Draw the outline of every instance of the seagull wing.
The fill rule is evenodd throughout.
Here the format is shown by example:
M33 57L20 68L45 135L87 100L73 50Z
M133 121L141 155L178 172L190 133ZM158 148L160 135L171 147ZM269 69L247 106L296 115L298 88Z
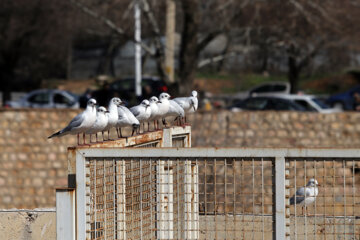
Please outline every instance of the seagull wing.
M302 203L300 202L304 201L305 197L305 189L306 188L302 187L297 190L295 195L290 198L290 204L292 205L296 203L297 204Z
M140 115L141 112L139 106L134 106L136 107L133 107L129 109L134 116L137 117L139 115Z
M64 128L61 132L71 131L73 129L79 127L82 123L84 119L84 113L81 113L79 114L71 120L71 121L68 125L68 126Z

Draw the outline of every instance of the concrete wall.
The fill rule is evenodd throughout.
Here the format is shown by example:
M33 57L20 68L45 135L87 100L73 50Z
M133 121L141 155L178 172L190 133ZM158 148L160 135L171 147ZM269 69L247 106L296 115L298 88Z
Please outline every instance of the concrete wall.
M35 213L30 210L20 210L0 211L0 233L1 239L8 240L56 240L56 216L55 209L43 209L41 210L35 209Z
M0 113L0 208L25 208L30 209L40 207L55 207L55 188L67 186L67 147L76 144L76 136L66 136L62 138L47 140L48 135L64 127L80 110L24 110L2 109ZM206 113L198 113L189 117L192 127L192 146L263 147L360 147L360 113L343 113L326 115L314 113L278 112L251 112L233 113L225 111Z

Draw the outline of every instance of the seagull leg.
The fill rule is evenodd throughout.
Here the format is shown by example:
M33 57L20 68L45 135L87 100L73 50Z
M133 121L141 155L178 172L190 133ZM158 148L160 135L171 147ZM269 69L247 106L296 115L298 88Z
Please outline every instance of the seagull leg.
M123 138L121 130L121 128L119 128L120 132L120 137Z
M134 134L135 128L133 128L131 136L135 135Z
M77 135L77 145L80 145L79 136L79 132Z
M102 138L104 142L104 131L102 131Z
M85 133L83 133L83 145L86 145ZM90 136L90 141L91 139L91 134Z
M167 127L167 123L164 117L162 120L163 124L165 127L166 128Z

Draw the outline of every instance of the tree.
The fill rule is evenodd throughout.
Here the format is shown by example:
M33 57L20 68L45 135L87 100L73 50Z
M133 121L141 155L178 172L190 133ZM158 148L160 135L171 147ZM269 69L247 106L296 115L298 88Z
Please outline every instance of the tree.
M66 12L67 6L52 0L34 0L30 1L24 0L2 0L2 6L0 10L0 76L1 82L0 89L3 93L2 100L3 104L10 99L10 93L15 89L25 90L26 87L31 88L38 87L42 79L47 77L62 76L66 73L66 55L69 38L68 29L66 23Z

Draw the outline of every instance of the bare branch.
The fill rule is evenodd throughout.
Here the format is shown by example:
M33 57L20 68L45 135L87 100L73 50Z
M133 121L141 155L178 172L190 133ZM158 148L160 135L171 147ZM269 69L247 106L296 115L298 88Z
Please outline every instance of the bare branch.
M95 12L83 4L77 1L73 0L69 0L71 3L75 5L81 10L85 13L94 18L97 19L114 31L118 34L121 35L125 34L124 33L123 29L120 28L116 26L114 22L113 22L109 19L99 15Z
M229 52L229 53L216 56L210 58L204 59L199 62L197 66L199 68L201 68L209 64L221 61L227 58L233 57L236 56L236 52Z
M83 4L75 0L69 0L70 2L76 6L85 13L94 18L98 20L107 26L112 30L119 35L126 35L123 29L119 28L114 22L109 19L102 16L101 16ZM143 49L151 55L155 55L155 52L148 46L141 42L140 43L140 44L142 48ZM137 42L133 39L131 39L132 41L136 43ZM131 4L128 8L128 9L131 8Z

